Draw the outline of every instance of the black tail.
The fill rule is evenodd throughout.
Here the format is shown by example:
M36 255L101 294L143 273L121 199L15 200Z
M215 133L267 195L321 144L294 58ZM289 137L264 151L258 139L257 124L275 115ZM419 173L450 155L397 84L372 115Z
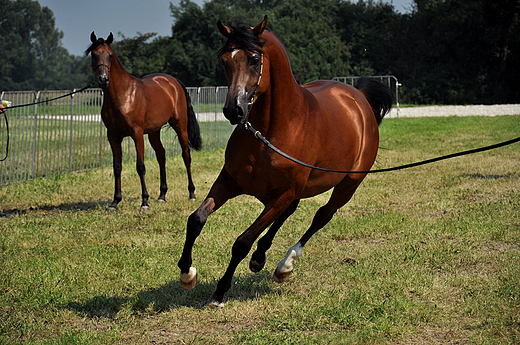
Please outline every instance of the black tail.
M359 78L355 86L359 90L364 94L371 107L376 118L377 124L379 125L386 114L390 112L394 98L392 92L388 86L373 78L366 77L362 76L364 77Z
M183 89L186 97L188 114L188 129L187 127L189 144L194 150L198 151L202 149L202 139L200 133L200 128L194 111L192 106L191 99L187 90L183 83L179 81L179 82Z

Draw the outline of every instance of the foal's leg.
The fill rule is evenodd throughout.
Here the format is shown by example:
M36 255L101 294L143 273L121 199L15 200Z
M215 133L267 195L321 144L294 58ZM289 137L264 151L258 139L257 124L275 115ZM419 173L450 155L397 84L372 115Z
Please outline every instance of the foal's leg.
M207 302L207 305L213 307L224 307L224 294L230 289L234 273L238 265L248 254L254 242L265 229L283 214L293 201L295 196L291 193L287 193L269 202L265 207L261 214L250 227L237 238L232 248L232 256L227 269L224 275L217 284L217 288Z
M188 133L186 128L181 128L172 121L168 123L174 128L177 133L182 153L182 157L187 171L188 183L189 199L193 201L196 200L195 192L195 187L192 179L191 168L191 158L189 146Z
M165 196L168 189L167 186L165 165L166 161L166 155L165 150L161 142L160 137L160 130L152 133L148 134L149 141L156 154L156 157L159 165L160 171L160 193L158 201L165 201Z
M144 136L142 128L135 131L133 138L135 143L137 156L136 165L136 169L140 179L142 190L142 200L141 209L146 210L144 209L149 209L148 198L149 200L149 195L147 191L145 180L145 176L146 172L144 161Z
M266 252L271 246L274 238L276 234L287 218L293 214L299 204L300 200L294 200L293 202L286 210L271 226L266 234L258 241L257 250L252 254L251 259L249 265L250 270L254 272L258 272L263 269L266 261L267 256Z
M361 182L361 180L353 180L347 177L335 188L327 204L320 208L315 215L312 223L310 227L297 244L296 244L289 249L284 259L279 262L273 276L274 280L281 283L288 279L292 273L294 260L300 257L303 248L308 241L318 230L322 228L330 221L337 210L349 201Z
M122 200L121 187L121 182L122 160L122 148L121 146L122 138L117 137L108 132L108 138L111 148L113 155L113 170L114 174L115 186L114 197L112 202L108 208L109 211L117 209L118 203Z

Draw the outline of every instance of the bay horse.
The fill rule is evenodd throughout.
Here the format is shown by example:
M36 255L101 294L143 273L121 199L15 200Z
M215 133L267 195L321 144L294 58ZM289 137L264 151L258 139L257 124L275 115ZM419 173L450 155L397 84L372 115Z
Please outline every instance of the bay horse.
M370 78L361 79L356 88L343 83L322 80L299 86L292 73L287 51L279 39L266 29L267 17L255 27L249 27L233 17L228 25L217 22L218 29L227 39L219 53L226 75L229 88L223 111L226 118L236 126L228 142L225 154L225 163L207 196L198 209L189 216L187 223L186 241L179 262L181 285L186 289L194 288L197 278L197 270L192 266L192 251L194 243L211 213L216 211L228 200L242 194L254 196L263 203L264 209L255 221L236 240L232 248L232 257L226 272L218 282L216 290L207 301L207 306L224 307L224 295L230 289L234 273L238 265L249 253L255 241L270 224L269 230L258 242L257 249L253 253L248 267L254 272L262 270L266 261L266 252L271 246L275 235L284 222L296 209L301 199L315 196L333 188L329 201L318 210L310 226L298 242L289 249L284 259L279 262L274 273L274 281L283 282L292 274L294 260L300 257L303 248L313 234L328 223L339 208L348 202L374 163L379 145L378 125L392 106L392 95L388 87ZM337 170L360 171L365 173L341 173L320 171L299 165L271 150L248 129L253 127L280 150L308 164Z
M121 143L124 137L130 136L134 141L137 154L136 170L140 178L142 193L142 209L149 208L148 200L149 196L145 182L144 147L144 134L148 134L149 141L156 154L160 169L160 190L159 201L164 201L167 190L165 163L166 159L165 150L160 139L160 129L167 123L174 129L177 134L181 148L183 161L187 169L189 198L195 200L195 187L192 180L191 169L191 158L189 146L196 150L200 150L202 145L199 126L191 102L188 92L183 84L170 75L159 73L147 75L141 78L136 77L127 72L110 46L113 41L113 33L109 35L106 40L97 38L93 31L90 36L92 44L86 51L86 55L90 54L92 59L92 67L99 85L103 91L103 103L101 113L102 120L107 129L107 134L113 155L113 167L115 182L114 198L108 210L116 209L122 199L121 188L122 153Z

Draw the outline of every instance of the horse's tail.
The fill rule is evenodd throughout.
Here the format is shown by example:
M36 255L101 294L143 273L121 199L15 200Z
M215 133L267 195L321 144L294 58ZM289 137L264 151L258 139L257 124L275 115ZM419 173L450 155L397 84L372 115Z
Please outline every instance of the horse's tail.
M364 77L359 78L355 86L359 90L363 93L370 105L376 118L377 124L379 125L384 117L391 109L394 97L389 87L376 79L363 76Z
M188 128L187 126L189 144L194 150L198 151L202 149L202 139L200 133L200 129L198 121L197 121L195 113L192 106L191 99L187 90L183 83L179 81L179 82L182 87L185 94L187 104L188 120Z

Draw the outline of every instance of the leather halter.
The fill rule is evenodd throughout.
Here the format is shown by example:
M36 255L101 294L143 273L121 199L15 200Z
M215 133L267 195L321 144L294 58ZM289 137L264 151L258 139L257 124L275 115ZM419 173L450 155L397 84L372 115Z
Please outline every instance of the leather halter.
M103 66L107 68L109 73L110 71L110 66L107 65L103 63L102 63L98 65L94 68L94 71L97 71L98 68Z
M261 54L260 71L257 83L254 91L249 102L248 103L247 115L249 114L254 103L256 95L256 93L261 82L262 75L263 71L263 54Z

